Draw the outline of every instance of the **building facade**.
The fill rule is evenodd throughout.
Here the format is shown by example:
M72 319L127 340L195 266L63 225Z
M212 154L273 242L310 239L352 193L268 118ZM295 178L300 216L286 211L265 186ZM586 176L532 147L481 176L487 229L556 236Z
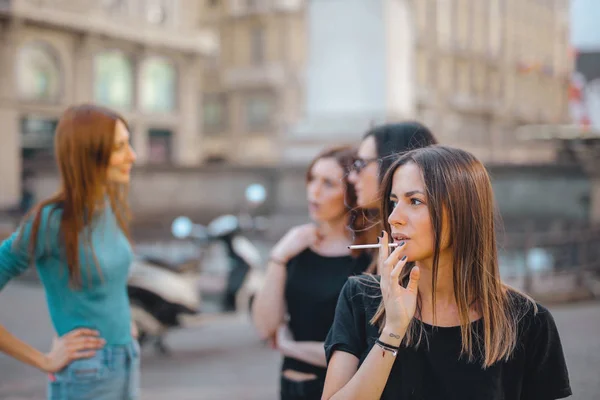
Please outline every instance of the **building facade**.
M201 156L199 142L201 127L198 109L201 78L199 71L204 57L216 49L215 36L199 30L197 2L182 0L4 0L0 2L0 122L2 126L0 153L0 208L13 206L20 200L25 176L33 176L47 168L52 159L53 134L60 114L68 106L75 103L92 102L108 106L123 114L131 125L133 145L142 164L197 164Z
M418 119L430 126L442 142L472 150L488 164L533 164L553 161L554 145L518 141L514 127L529 124L568 122L567 89L572 66L568 53L568 0L153 0L0 0L0 121L4 127L0 152L0 208L15 204L21 196L23 166L34 165L47 153L56 119L68 104L90 100L119 109L131 123L133 143L140 159L131 193L137 211L158 214L167 209L215 208L213 196L239 197L249 171L299 170L325 145L336 143L357 143L367 129L378 122ZM283 179L276 195L283 203L304 198L302 179ZM57 178L46 174L37 178L35 186L40 197L53 191ZM229 164L226 169L204 165L218 162ZM197 182L205 173L211 177L208 182ZM180 166L192 167L183 175Z
M203 67L203 150L206 161L222 160L236 164L273 165L279 162L278 150L281 134L300 118L304 99L304 72L306 56L306 21L304 0L217 0L204 2L201 24L219 35L219 54Z
M565 123L568 119L568 81L572 66L569 54L569 12L567 0L330 0L324 1L284 0L217 0L210 2L213 12L210 20L221 34L220 56L203 78L207 83L205 95L205 127L213 132L205 143L230 160L266 163L282 162L303 164L327 143L354 142L374 123L406 119L422 120L434 129L442 142L468 148L489 162L532 162L548 160L552 151L544 148L529 149L515 137L514 128L522 124L539 123ZM262 129L252 129L254 115L261 115Z

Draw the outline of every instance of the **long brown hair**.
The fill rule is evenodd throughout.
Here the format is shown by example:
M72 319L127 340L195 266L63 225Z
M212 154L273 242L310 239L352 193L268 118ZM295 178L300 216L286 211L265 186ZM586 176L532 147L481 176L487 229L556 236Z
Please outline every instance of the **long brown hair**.
M42 214L42 210L48 206L52 207L52 211L61 210L60 231L61 249L67 263L70 284L75 287L80 287L82 283L82 274L79 253L80 237L93 252L90 234L82 235L84 228L90 224L96 211L104 205L98 203L107 195L119 227L128 238L130 214L126 199L127 191L126 185L110 183L107 178L110 157L114 148L116 123L120 121L127 126L125 119L109 109L94 105L83 104L68 108L62 115L57 126L54 143L55 155L61 181L58 192L38 204L25 216L25 220L33 220L30 233L29 250L33 256L37 248ZM98 270L97 260L94 261Z
M382 206L385 230L389 233L390 227L387 217L391 214L392 206L389 201L394 173L399 167L412 162L420 168L427 193L427 202L433 228L434 249L432 283L434 305L436 300L436 284L443 229L449 232L452 249L454 297L458 307L462 340L462 355L466 355L471 362L478 356L482 359L483 367L488 367L500 360L507 360L516 346L517 338L517 323L526 307L517 306L509 298L512 290L501 281L498 260L495 225L496 215L492 186L487 172L482 163L466 151L443 146L434 146L412 151L402 156L391 166L382 183ZM405 344L418 346L423 334L423 324L414 317L405 336ZM482 314L483 332L477 332L475 325L470 323L469 311L473 306ZM383 327L385 310L382 301L371 323ZM407 263L400 275L400 281L404 286L408 283L410 272L414 263ZM448 228L443 226L443 212L447 215ZM419 296L416 315L420 315L421 301ZM527 302L535 308L535 303L527 296Z
M376 239L373 237L373 231L368 229L369 223L365 215L357 205L357 196L353 185L347 180L356 157L356 149L350 146L336 146L327 148L317 155L309 165L306 175L307 184L312 178L312 170L316 162L322 159L329 158L334 159L343 170L343 174L344 198L347 216L347 226L353 237L353 244L364 244L371 243ZM364 252L360 250L353 250L351 255L358 256Z

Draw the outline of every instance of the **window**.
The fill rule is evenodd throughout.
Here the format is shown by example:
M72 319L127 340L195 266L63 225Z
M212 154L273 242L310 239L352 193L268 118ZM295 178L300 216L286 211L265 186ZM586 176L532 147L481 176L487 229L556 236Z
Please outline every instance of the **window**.
M149 144L148 159L148 164L166 164L172 162L172 131L164 129L149 129L148 133L149 137L148 144Z
M203 119L202 123L205 131L208 134L221 133L227 126L228 120L227 105L225 97L219 94L206 94L203 99L203 108L202 113Z
M125 55L118 51L111 51L96 55L94 63L94 96L96 101L101 104L110 107L122 109L130 109L133 104L133 68L130 59Z
M140 102L142 110L149 112L169 112L174 111L176 107L177 79L177 74L175 69L169 61L158 57L155 57L144 60L141 69Z
M253 64L258 65L263 64L265 56L264 51L264 43L265 37L263 28L258 26L251 29L250 38L250 44L251 60Z
M30 168L35 169L48 167L54 164L54 150L53 146L55 131L58 124L58 120L54 119L41 118L33 115L24 115L20 121L20 129L21 155L24 169Z
M254 95L247 98L246 103L246 120L247 126L250 131L254 131L264 129L268 129L272 124L273 104L272 99L266 95Z
M58 124L58 120L52 119L40 118L33 116L26 116L21 119L20 123L21 129L21 144L22 148L29 148L52 149L53 147L55 130Z
M54 102L58 101L61 95L63 85L60 64L57 56L52 48L43 43L36 42L27 44L18 50L16 66L17 76L17 88L20 99L31 100L50 102Z

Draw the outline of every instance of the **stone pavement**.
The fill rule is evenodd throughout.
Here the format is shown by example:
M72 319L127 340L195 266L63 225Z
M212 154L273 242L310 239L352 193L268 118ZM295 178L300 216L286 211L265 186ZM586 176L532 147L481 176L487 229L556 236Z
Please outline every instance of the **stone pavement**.
M167 340L173 351L172 357L161 357L150 348L144 350L142 372L143 400L277 400L277 377L279 366L279 356L259 342L247 318L237 319L226 317L217 319L211 324L174 332ZM597 375L600 370L600 302L590 302L550 307L562 338L574 393L573 400L600 400L600 380ZM48 349L51 339L51 331L44 302L43 290L37 285L13 281L0 294L0 322L19 337L41 349ZM0 400L45 400L45 378L43 374L0 355Z

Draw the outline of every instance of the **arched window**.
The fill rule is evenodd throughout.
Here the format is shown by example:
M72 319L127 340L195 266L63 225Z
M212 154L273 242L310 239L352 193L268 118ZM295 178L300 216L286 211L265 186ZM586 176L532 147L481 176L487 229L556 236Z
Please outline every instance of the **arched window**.
M94 62L94 95L96 102L103 105L120 109L131 109L133 102L133 66L131 60L124 54L118 51L108 51L96 55Z
M142 63L141 70L141 78L139 98L142 110L148 112L169 112L175 110L176 106L177 80L177 73L175 68L168 60L158 57L152 57L147 59Z
M50 102L55 102L59 101L62 91L63 82L60 63L57 54L49 45L39 42L32 42L26 44L19 49L17 56L16 70L17 78L17 87L19 98L26 100L32 100Z

